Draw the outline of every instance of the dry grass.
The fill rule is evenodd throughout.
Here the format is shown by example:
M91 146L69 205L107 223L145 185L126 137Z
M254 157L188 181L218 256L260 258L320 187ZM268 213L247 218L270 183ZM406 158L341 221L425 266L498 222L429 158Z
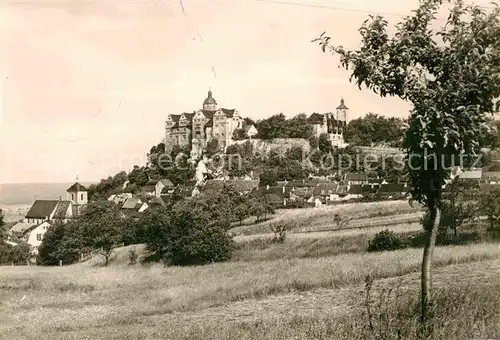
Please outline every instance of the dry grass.
M312 231L330 229L334 228L334 223L333 219L335 214L339 214L342 218L353 218L352 223L357 225L362 222L370 224L376 222L376 219L380 219L382 224L387 224L392 223L391 216L408 214L414 217L421 214L421 207L417 205L413 207L406 201L383 201L385 202L362 203L351 203L347 204L326 206L319 208L288 209L278 210L271 220L255 225L247 225L233 228L229 231L234 235L249 235L269 232L269 224L278 221L289 222L295 231L302 230Z
M150 321L183 312L191 319L204 309L252 299L265 299L277 294L311 291L320 288L333 289L361 284L368 273L375 278L386 278L418 272L422 252L418 249L407 250L375 254L354 254L316 259L286 259L258 262L234 262L187 268L173 267L167 268L157 265L147 268L125 268L121 267L95 268L81 265L51 268L41 267L1 267L0 272L0 317L3 321L0 325L0 333L10 338L36 338L40 332L63 338L66 331L77 331L81 335L93 332L91 328L105 326L118 331L124 325L135 322L138 318L146 318ZM435 267L500 258L500 248L493 244L481 244L472 246L438 248L435 255ZM141 325L136 323L131 333L142 330ZM149 325L145 331L154 333L154 323ZM118 332L116 338L122 338L129 333Z

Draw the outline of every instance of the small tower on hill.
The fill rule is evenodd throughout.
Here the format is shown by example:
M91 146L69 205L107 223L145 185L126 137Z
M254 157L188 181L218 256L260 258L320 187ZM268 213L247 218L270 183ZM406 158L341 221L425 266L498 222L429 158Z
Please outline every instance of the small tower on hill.
M74 208L74 214L78 215L81 211L81 207L87 204L88 202L88 195L87 190L83 185L78 182L78 176L77 179L75 183L67 189L67 200L71 201L72 204Z

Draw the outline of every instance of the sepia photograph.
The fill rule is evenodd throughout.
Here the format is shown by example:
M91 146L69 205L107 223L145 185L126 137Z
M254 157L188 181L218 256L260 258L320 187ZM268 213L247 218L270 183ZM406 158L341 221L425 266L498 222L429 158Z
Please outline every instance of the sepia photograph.
M500 2L493 0L5 0L0 5L0 340L408 340L500 340Z

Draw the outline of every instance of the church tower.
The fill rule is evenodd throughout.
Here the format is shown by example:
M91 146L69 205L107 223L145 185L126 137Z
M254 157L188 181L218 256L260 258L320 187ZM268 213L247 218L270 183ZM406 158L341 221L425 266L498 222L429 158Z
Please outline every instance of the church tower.
M204 100L203 105L203 110L212 111L216 111L217 109L217 103L213 97L212 96L212 92L210 89L208 92L208 97Z
M77 177L77 181L71 186L67 189L67 200L71 201L72 204L75 208L77 214L79 214L81 210L81 207L87 204L88 200L87 189L82 185L78 182L78 178Z

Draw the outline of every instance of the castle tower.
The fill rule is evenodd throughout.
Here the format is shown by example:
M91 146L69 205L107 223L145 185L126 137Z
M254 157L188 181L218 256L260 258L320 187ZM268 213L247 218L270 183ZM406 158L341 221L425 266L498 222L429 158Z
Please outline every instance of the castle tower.
M348 107L345 105L343 97L341 100L340 104L336 109L336 113L337 129L336 133L339 134L343 134L345 128L347 124L347 121Z
M71 186L67 189L67 200L71 201L72 205L76 207L76 213L79 214L82 206L88 204L87 190L85 187L78 182L78 178L77 176L77 181Z
M204 100L203 105L203 110L214 111L218 110L217 109L217 103L213 97L212 96L212 92L210 89L208 92L208 97Z

